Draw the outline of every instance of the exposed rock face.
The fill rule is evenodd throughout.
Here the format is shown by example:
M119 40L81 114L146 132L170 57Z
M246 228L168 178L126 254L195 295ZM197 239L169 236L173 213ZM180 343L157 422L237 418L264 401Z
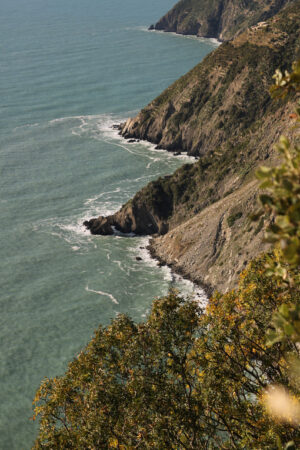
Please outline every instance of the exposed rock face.
M264 249L261 237L264 224L250 225L249 214L254 206L258 187L253 180L255 168L263 164L276 164L278 156L273 146L283 132L292 138L290 114L295 106L287 99L277 104L270 99L268 90L276 67L289 69L293 60L300 56L300 0L270 21L267 28L244 33L229 43L223 44L190 72L173 84L134 118L127 121L122 127L123 136L132 138L147 139L171 151L187 150L189 154L199 155L199 160L194 164L186 164L173 174L150 183L140 191L116 213L106 218L91 219L87 224L93 234L113 234L113 227L125 233L162 235L152 241L152 252L160 259L196 281L223 290L233 287L239 272L246 262Z
M133 199L123 206L121 210L111 216L95 218L85 222L84 225L90 230L92 234L99 234L104 235L113 234L114 228L123 233L134 233L138 235L161 234L165 234L169 229L168 221L172 214L172 198L164 190L159 181L152 183L137 193Z
M242 1L238 0L181 0L165 15L154 25L151 26L150 29L162 30L187 35L196 35L200 37L218 38L223 41L231 39L249 27L268 19L280 11L283 7L291 2L291 0L246 0Z
M247 263L261 251L267 250L268 246L261 241L266 223L263 219L257 223L252 223L248 213L255 208L257 193L257 183L252 181L226 197L211 205L195 216L181 224L165 235L152 240L150 247L152 255L171 266L177 272L199 284L224 292L234 287L239 273L245 268Z

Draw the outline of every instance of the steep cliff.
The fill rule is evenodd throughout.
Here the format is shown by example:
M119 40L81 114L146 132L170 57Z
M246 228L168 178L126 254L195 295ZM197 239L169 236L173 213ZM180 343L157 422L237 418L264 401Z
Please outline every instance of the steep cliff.
M140 112L136 117L128 120L122 129L123 136L149 140L162 148L173 151L186 151L192 155L203 155L214 149L224 152L224 142L234 146L244 142L247 135L252 135L249 128L258 127L264 117L271 112L273 105L269 95L269 87L272 82L272 75L277 67L287 68L295 56L299 43L299 2L283 13L268 21L266 26L261 29L249 30L230 42L225 43L209 55L197 66L174 83Z
M300 0L278 16L270 20L265 28L246 32L231 42L223 44L190 72L171 86L137 115L121 126L124 137L136 137L157 143L160 147L178 151L184 150L200 158L195 164L187 164L173 174L150 183L140 191L114 215L92 219L84 224L95 234L112 234L115 226L119 231L141 234L158 234L163 236L153 240L151 247L157 257L198 282L225 290L234 285L237 275L245 263L263 249L262 234L265 225L263 219L257 226L250 223L249 215L255 204L257 193L257 186L253 179L254 170L260 165L276 163L278 156L273 147L282 132L291 136L289 113L294 109L288 98L277 104L270 100L269 89L276 67L290 68L292 62L300 54Z
M284 6L293 1L291 0L189 0L180 0L175 6L154 25L149 28L152 29L174 32L187 35L195 35L203 37L216 38L223 41L229 40L249 27L266 20L278 13Z

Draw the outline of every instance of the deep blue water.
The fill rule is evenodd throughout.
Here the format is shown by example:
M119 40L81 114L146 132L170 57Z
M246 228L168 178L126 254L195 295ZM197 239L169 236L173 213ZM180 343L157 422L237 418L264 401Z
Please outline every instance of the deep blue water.
M177 158L146 143L130 144L123 140L111 129L111 125L133 115L157 95L174 80L198 63L215 46L214 42L148 31L147 26L154 22L174 4L174 0L84 0L0 0L0 160L1 176L0 219L1 272L0 387L0 448L6 450L30 449L37 431L29 418L32 414L31 404L35 391L43 378L63 374L67 364L88 341L99 323L106 323L119 312L129 313L135 320L143 320L153 298L167 293L169 288L176 286L186 292L192 292L192 285L174 278L168 269L158 268L143 249L147 243L146 238L92 237L82 227L83 219L114 211L150 180L164 174L171 173L188 158ZM136 261L136 255L142 255L143 261Z

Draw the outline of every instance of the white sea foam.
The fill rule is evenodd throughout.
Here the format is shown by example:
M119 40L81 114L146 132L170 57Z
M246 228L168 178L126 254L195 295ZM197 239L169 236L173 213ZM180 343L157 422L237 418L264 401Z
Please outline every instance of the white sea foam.
M113 226L112 227L113 231L115 236L118 237L135 237L136 235L136 234L132 232L128 233L124 233L118 230Z
M83 226L83 218L72 217L70 218L65 218L63 221L56 218L51 218L39 221L34 224L32 228L35 231L49 234L63 240L69 244L73 251L83 250L87 250L89 245L92 240L92 236L88 230Z
M146 167L148 171L153 164L161 160L161 156L168 159L175 158L181 159L185 162L194 162L195 158L184 153L176 156L173 153L163 149L156 149L156 144L154 144L144 140L138 140L137 142L131 143L119 134L119 130L114 128L113 125L121 123L127 120L127 118L136 115L137 111L131 111L126 113L126 116L119 116L111 114L70 116L54 119L48 122L50 126L60 125L61 123L70 122L69 129L71 135L79 137L87 137L104 142L109 145L118 147L133 155L141 156L150 160ZM147 152L143 151L147 148ZM155 153L155 156L150 153Z
M38 124L40 123L34 123L30 124L27 124L15 127L13 130L13 132L15 132L19 130L30 128L34 128L40 125Z
M90 217L96 217L101 215L106 216L110 215L117 211L121 207L122 203L120 201L121 186L116 188L116 189L100 193L100 194L87 199L84 203L84 211L82 214L83 218L82 221L83 221Z
M193 40L203 43L211 42L213 45L217 47L223 43L218 40L219 39L213 38L209 38L201 37L194 35L189 35L181 34L174 32L166 32L163 30L149 30L149 28L145 26L136 26L138 27L134 27L134 29L144 32L158 33L160 34L169 35L181 38Z
M166 265L160 267L161 272L162 270L164 280L180 291L184 295L192 299L196 299L201 307L205 307L207 303L207 296L204 290L191 281L175 273ZM157 267L157 261L151 257L150 253L148 249L150 238L148 237L143 237L139 239L138 244L132 249L134 253L140 255L144 263L151 267Z
M95 202L95 201L100 199L105 196L109 194L113 194L118 193L121 191L121 188L119 187L114 190L110 191L108 191L104 192L94 197L87 199L84 203L85 206L90 205L90 204Z
M116 304L119 304L118 300L111 294L109 293L104 292L99 290L99 291L91 289L89 289L88 284L85 289L87 292L91 292L102 296L105 296L111 299L112 302Z
M145 184L155 177L155 173L152 168L148 175L139 176L135 179L121 179L116 186L112 185L110 189L86 199L74 215L62 219L52 218L42 221L37 225L38 231L49 233L68 243L73 251L88 251L92 247L97 248L97 239L101 239L101 243L105 242L102 237L93 237L83 224L84 220L94 217L110 215L117 211L126 200L135 192L132 183L141 183ZM195 160L185 154L175 157L173 153L162 150L156 149L154 144L147 141L142 141L130 143L118 134L118 130L113 128L113 124L126 120L122 117L111 114L101 115L73 116L54 119L49 122L50 126L60 126L63 122L66 126L65 129L78 136L86 136L105 142L110 145L117 146L136 156L142 156L150 161L144 166L148 169L162 159L168 161L178 157L185 162ZM161 268L165 282L171 284L177 283L170 269L166 266ZM157 263L149 255L147 250L143 257L148 266L156 267ZM134 233L121 233L115 229L115 239L135 237ZM119 265L119 269L129 273L133 270L126 271L125 266ZM106 257L109 262L111 256L111 252L107 251ZM143 238L139 238L140 246L142 246ZM158 169L157 176L162 173ZM118 264L117 260L112 263ZM131 115L136 112L126 114Z

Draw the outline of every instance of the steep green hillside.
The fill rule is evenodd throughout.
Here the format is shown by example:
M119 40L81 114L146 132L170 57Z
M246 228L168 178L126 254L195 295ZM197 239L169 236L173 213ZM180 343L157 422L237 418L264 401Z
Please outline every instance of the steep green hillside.
M122 129L123 136L145 139L157 144L159 147L173 151L186 151L192 155L203 155L213 150L224 152L224 142L231 145L244 144L251 127L258 128L263 117L270 112L272 105L268 90L275 70L279 66L285 68L289 67L299 48L299 1L295 5L277 17L269 21L267 26L262 29L248 31L229 43L225 43L209 55L193 69L174 83L146 107L133 119L129 119Z
M213 37L222 40L228 40L232 38L249 27L255 25L259 22L264 21L276 14L286 5L293 0L189 0L180 0L173 8L154 25L151 26L150 29L169 31L181 34L195 35L205 37Z
M282 132L291 136L289 113L293 112L293 103L287 98L278 105L270 99L269 88L276 68L288 69L300 53L300 1L270 21L266 29L246 32L230 43L223 44L190 72L172 85L135 117L122 126L123 136L147 139L164 148L178 151L185 150L200 157L194 165L187 164L170 176L158 179L145 187L117 213L105 218L92 219L85 224L95 234L113 234L112 225L124 232L167 235L153 242L152 250L155 255L196 281L215 287L229 288L234 285L238 272L242 270L247 261L263 249L261 242L264 222L255 227L250 223L249 215L255 203L257 189L253 181L253 172L260 164L274 164L278 155L272 148ZM227 269L230 260L231 274ZM189 221L194 220L192 228Z

